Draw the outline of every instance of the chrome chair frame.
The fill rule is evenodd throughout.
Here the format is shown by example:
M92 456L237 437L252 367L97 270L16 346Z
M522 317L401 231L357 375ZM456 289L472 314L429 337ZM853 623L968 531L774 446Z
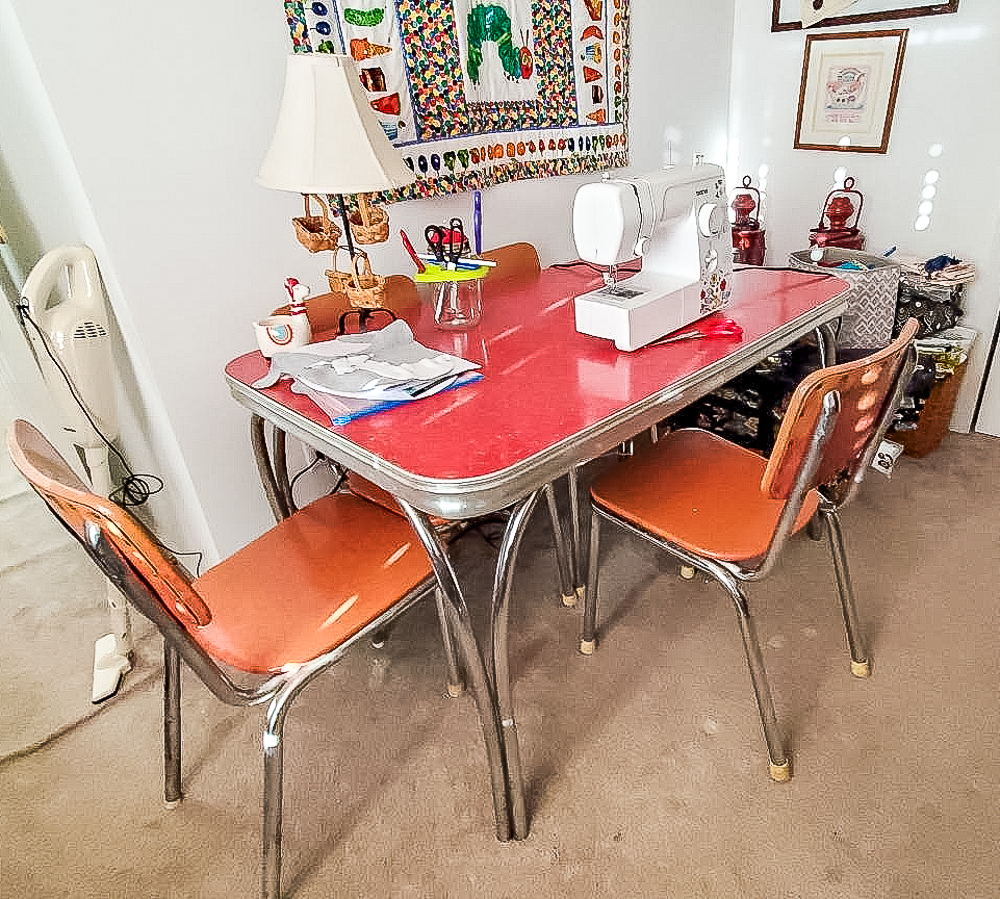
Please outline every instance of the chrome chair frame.
M80 532L70 525L58 507L50 510L128 601L158 629L164 641L164 800L169 809L181 801L181 664L182 659L217 699L230 706L254 706L268 703L262 744L264 773L261 893L263 899L280 899L283 787L283 727L292 702L312 680L338 662L357 642L385 628L437 586L438 607L455 639L467 670L472 672L472 694L477 707L488 760L497 840L510 840L510 813L499 717L485 663L460 591L456 589L442 590L432 575L392 605L389 609L330 651L280 674L262 675L255 684L240 683L188 634L181 622L170 613L154 589L107 536L98 521L100 514L84 515ZM191 576L168 551L162 554L189 585ZM9 438L13 455L14 437ZM43 500L52 505L36 487Z
M831 390L822 397L822 409L807 452L765 553L756 563L746 566L737 563L698 556L642 530L591 503L588 579L580 645L582 654L592 654L596 647L596 619L599 572L600 522L607 520L657 546L679 559L685 565L698 570L718 581L730 597L736 610L749 671L769 757L769 772L772 779L781 783L791 777L790 760L783 744L761 650L742 583L760 580L771 571L787 537L791 534L841 409L839 391ZM870 662L858 618L838 511L854 497L902 399L903 393L916 364L916 352L911 342L906 350L888 401L884 404L875 432L849 478L841 485L816 487L819 497L818 513L825 523L835 570L851 658L851 672L860 678L870 675Z

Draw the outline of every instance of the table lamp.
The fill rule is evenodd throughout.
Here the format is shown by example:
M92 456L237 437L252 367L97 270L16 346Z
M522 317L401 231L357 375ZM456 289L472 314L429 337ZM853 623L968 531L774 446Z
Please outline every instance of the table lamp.
M366 194L406 186L416 178L388 139L365 96L354 61L348 56L320 53L298 53L287 56L284 89L273 140L263 162L257 180L262 186L301 193L306 205L305 238L299 237L310 250L332 249L336 254L338 235L318 226L309 214L309 195L336 195L351 263L351 273L336 272L336 255L333 271L327 272L333 290L343 289L354 307L373 309L381 306L380 284L384 293L385 279L373 274L365 254L356 252L355 243L377 242L388 236L387 214L369 203ZM360 216L349 217L343 195L358 194ZM384 219L384 236L359 233L357 242L352 235L352 222L357 230L360 218L361 230L376 230Z

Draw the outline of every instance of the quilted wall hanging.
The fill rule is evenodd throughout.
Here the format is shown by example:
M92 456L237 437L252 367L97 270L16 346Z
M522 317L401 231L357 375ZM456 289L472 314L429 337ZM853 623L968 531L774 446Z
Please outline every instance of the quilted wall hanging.
M432 197L520 179L598 171L627 166L629 0L337 0L285 0L284 6L294 51L347 53L357 61L361 81L384 131L419 177L414 184L385 198L396 200Z

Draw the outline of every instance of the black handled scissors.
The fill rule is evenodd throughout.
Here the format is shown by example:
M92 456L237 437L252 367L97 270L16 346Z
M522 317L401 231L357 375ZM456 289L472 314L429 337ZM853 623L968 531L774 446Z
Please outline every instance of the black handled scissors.
M455 270L462 255L467 249L468 244L461 218L452 218L447 227L429 225L425 230L425 237L429 249L439 264L446 267L450 270Z

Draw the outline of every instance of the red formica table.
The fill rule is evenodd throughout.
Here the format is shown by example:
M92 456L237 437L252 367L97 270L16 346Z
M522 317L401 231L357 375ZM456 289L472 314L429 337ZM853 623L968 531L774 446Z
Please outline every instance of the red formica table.
M335 427L310 399L293 393L286 382L261 390L250 386L268 370L268 362L255 350L228 363L225 373L233 397L252 412L390 492L399 500L429 552L442 586L462 605L461 589L441 542L429 524L429 514L457 520L505 509L511 513L498 557L492 601L491 634L496 709L503 731L514 836L522 839L528 831L507 656L507 625L511 579L521 536L540 494L561 476L569 474L574 501L576 467L645 430L799 338L841 316L847 284L837 278L802 272L746 268L732 273L732 302L723 314L743 327L742 338L711 338L647 347L631 353L617 351L611 342L575 332L573 297L599 285L601 279L585 266L546 268L535 279L513 285L485 283L483 317L474 329L462 333L436 330L429 305L403 314L420 343L482 364L483 380ZM579 522L574 502L574 533Z

